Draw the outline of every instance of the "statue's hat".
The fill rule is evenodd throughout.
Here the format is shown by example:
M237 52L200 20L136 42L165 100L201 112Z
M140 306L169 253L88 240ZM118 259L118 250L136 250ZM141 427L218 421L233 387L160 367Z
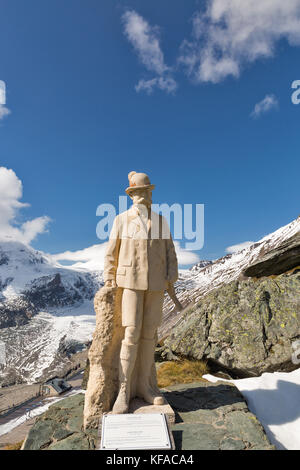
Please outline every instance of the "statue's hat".
M147 174L143 173L138 173L134 171L131 171L128 176L129 182L129 186L125 191L129 196L134 190L139 189L149 189L153 190L155 187L155 185L151 184L150 180Z

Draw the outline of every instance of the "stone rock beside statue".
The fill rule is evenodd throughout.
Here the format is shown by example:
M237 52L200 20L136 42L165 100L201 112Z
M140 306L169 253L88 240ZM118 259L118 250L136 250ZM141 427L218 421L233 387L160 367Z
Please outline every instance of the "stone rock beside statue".
M292 371L300 365L294 364L292 358L293 349L292 345L295 340L300 338L300 269L295 269L290 272L276 276L234 281L219 288L206 295L193 307L185 314L182 320L165 341L162 353L166 359L169 354L198 359L211 360L218 368L222 367L229 370L230 375L234 374L239 377L257 376L264 372L281 371Z
M259 278L264 276L277 275L281 274L298 266L300 266L300 231L287 240L278 247L270 251L260 258L257 262L252 264L244 271L244 275L246 276Z

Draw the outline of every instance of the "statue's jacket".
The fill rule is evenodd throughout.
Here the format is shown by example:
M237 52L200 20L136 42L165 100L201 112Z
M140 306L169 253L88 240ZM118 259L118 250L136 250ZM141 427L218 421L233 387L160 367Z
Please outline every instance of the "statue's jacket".
M116 216L113 225L107 247L104 266L104 281L111 280L115 280L118 287L139 290L148 290L153 291L166 290L168 282L175 282L178 277L178 264L174 245L166 219L161 215L151 210L149 214L145 206L137 205L133 205L130 209Z

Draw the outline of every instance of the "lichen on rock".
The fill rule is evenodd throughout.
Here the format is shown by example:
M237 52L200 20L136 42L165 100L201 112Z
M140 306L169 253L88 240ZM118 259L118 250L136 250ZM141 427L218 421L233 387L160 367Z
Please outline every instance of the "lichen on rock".
M64 399L52 405L45 413L38 417L34 425L31 429L22 447L23 450L92 450L96 448L97 444L97 430L91 430L83 431L83 414L84 394L79 394Z
M249 279L241 281L237 280L222 286L203 297L185 316L169 337L165 340L164 347L178 355L198 359L209 359L222 367L227 368L240 376L253 376L269 371L291 371L297 367L292 362L292 342L300 337L300 274L298 270L294 271L276 276L262 278L258 280Z

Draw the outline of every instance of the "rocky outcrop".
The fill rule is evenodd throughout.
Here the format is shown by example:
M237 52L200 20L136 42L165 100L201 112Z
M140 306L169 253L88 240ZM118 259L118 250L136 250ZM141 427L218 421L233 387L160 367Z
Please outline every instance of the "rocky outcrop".
M274 278L264 278L257 280L234 281L219 288L206 295L193 307L185 313L184 318L165 341L164 347L173 354L199 359L209 359L221 367L228 369L239 377L255 376L267 371L290 371L299 366L292 363L292 342L300 337L300 271L296 269L292 272L280 275Z
M89 377L90 369L90 363L88 358L87 357L86 365L83 376L81 387L84 390L86 390Z
M53 405L42 415L38 417L34 425L30 431L22 447L23 450L92 450L96 448L97 436L97 430L90 430L86 432L83 431L83 414L84 394L79 394L60 401Z
M12 299L2 303L0 301L0 329L5 328L19 326L24 325L29 322L32 317L38 313L38 309L29 301L28 301L24 295L20 295L18 298Z
M180 278L175 287L178 299L185 308L192 301L197 304L204 296L223 285L234 281L245 279L244 271L250 266L259 261L269 252L281 246L295 235L300 232L300 215L296 220L272 233L266 236L257 242L252 244L241 251L227 255L196 271L180 272ZM177 327L182 321L182 315L174 306L172 301L166 298L164 304L163 321L158 333L159 339L162 340L170 334L171 334L175 326Z
M245 401L240 393L234 385L222 382L212 383L202 381L197 383L171 386L162 392L176 413L176 421L171 428L177 450L273 450L274 448L270 443L262 426L254 415L249 412ZM83 430L82 421L84 396L80 394L60 401L53 405L42 415L37 419L23 445L23 450L94 450L100 445L96 429Z
M189 269L190 272L195 273L199 271L207 266L211 265L214 262L210 260L201 260L201 261L194 265Z
M176 423L171 427L175 443L176 449L187 450L274 450L274 446L271 445L260 422L249 410L243 397L234 385L220 381L215 383L203 382L166 387L165 397L176 413Z
M277 248L273 249L263 256L255 263L248 267L244 272L245 276L254 277L258 278L264 276L276 275L281 274L300 265L300 232L299 232L284 242Z

